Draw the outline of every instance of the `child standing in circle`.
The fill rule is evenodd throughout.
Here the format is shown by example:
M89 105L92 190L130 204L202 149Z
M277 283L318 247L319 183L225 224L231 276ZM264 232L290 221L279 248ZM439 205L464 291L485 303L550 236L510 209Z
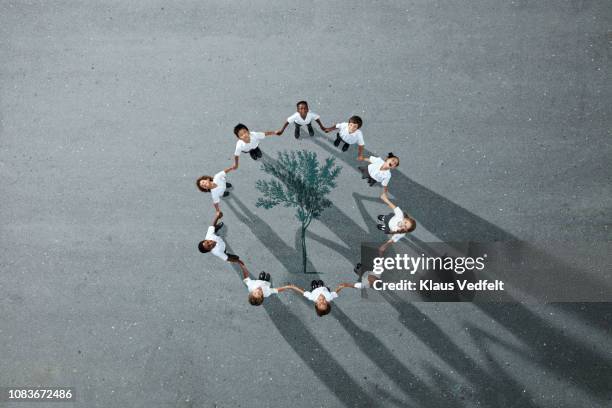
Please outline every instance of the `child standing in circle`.
M345 283L339 284L337 288L333 291L326 287L322 280L313 280L311 283L311 291L306 291L294 285L288 285L290 289L302 294L306 298L314 302L315 309L318 316L324 316L331 312L331 301L338 297L338 293L343 289L347 287L356 287L355 284Z
M336 138L334 142L335 147L339 147L340 143L344 141L344 143L341 149L345 153L351 144L358 144L358 158L362 157L365 144L364 141L363 135L360 129L363 123L362 119L358 116L351 116L347 122L334 124L333 126L325 129L326 132L330 132L336 129L340 130L336 134Z
M218 214L215 218L212 226L209 227L206 234L205 239L198 244L198 248L201 253L207 253L209 252L223 260L232 263L242 263L238 256L233 254L228 254L226 251L226 245L223 239L215 233L222 228L223 224L217 224L218 220L223 214Z
M276 131L255 132L251 132L244 124L238 123L234 129L234 133L239 140L237 141L234 156L234 166L230 169L234 170L238 169L239 163L239 157L241 153L249 153L252 159L256 160L262 157L262 153L259 147L259 143L267 136L276 135Z
M380 197L391 209L394 212L386 215L378 215L377 218L379 222L377 228L386 234L391 235L388 241L385 242L379 249L379 253L382 254L389 246L403 238L406 234L415 230L417 225L415 220L411 217L403 212L400 208L391 202L385 192L383 192Z
M250 275L245 266L241 264L240 266L243 273L243 281L247 287L249 293L248 298L249 303L254 306L261 305L264 301L265 298L289 289L289 286L285 286L277 288L272 288L270 281L270 274L262 271L259 275L258 279L251 279Z
M382 158L374 156L370 156L370 158L366 158L360 157L359 160L370 162L370 165L358 167L362 174L362 179L367 179L367 181L370 186L374 186L376 182L380 182L385 193L388 191L388 187L387 187L391 177L391 172L390 170L399 166L399 158L392 153L389 153L387 157L383 160Z
M310 112L308 104L306 101L299 101L296 106L297 108L297 112L290 116L286 121L280 130L275 133L280 136L289 124L293 123L295 125L294 136L297 140L300 136L300 127L306 125L310 137L314 136L314 130L311 123L314 119L323 131L326 129L320 120L320 116L314 112Z
M227 197L230 193L225 189L232 188L232 184L227 182L226 179L227 173L234 169L231 167L215 174L213 177L209 176L203 176L197 179L196 184L198 189L203 192L208 193L210 192L215 210L217 215L221 214L219 203L220 203L221 197Z

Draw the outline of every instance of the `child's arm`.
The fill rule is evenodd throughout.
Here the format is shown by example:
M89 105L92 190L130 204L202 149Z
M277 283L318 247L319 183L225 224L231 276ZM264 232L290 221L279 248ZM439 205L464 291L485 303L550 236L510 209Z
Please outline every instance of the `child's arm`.
M381 258L384 254L384 253L389 246L393 244L393 240L391 239L387 240L380 248L379 246L378 253Z
M336 292L338 295L342 289L347 288L353 288L355 287L354 284L348 283L340 283L336 289L333 291Z
M293 289L292 285L287 285L285 286L281 286L283 287L274 288L276 289L278 293L291 289Z
M249 272L244 264L245 263L241 261L237 263L239 264L239 266L241 269L243 273L243 279L251 278Z
M275 131L267 131L263 132L265 136L275 136L280 135Z
M237 170L239 166L239 155L235 155L234 158L234 165L231 167L229 168L232 170Z
M325 127L322 123L320 119L316 119L316 121L319 125L321 129L321 130L326 131L327 127L326 129Z
M358 160L359 160L363 161L364 159L363 155L364 149L364 145L358 145Z
M283 292L285 290L290 289L298 293L303 295L304 294L304 290L300 288L295 285L291 284L290 284L280 288L277 288L280 293L282 288Z
M388 186L383 186L383 194L385 194L385 196L388 192Z
M224 170L225 173L228 173L232 171L233 170L235 170L235 168L234 166L230 166L232 167L229 167L225 169ZM237 165L236 167L237 168Z
M284 125L282 126L283 127L274 133L279 136L283 134L284 130L286 129L289 124L289 122L285 121Z
M215 226L216 226L219 220L223 217L223 213L220 210L218 204L215 203L214 205L217 211L216 212L213 221L212 225Z
M363 152L361 146L358 146L359 149L360 147L360 156L358 156L358 160L363 161L365 161L371 163L371 160L368 158L363 156Z
M334 123L332 126L324 129L325 132L328 133L336 129L337 123Z
M383 192L380 197L382 201L386 203L393 211L397 206L390 201L387 195L386 186Z

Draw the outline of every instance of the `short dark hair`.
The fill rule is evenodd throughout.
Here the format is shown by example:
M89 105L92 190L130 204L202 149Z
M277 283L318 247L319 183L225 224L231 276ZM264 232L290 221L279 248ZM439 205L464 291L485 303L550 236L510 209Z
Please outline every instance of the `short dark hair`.
M204 247L204 242L206 241L202 241L198 243L198 248L201 253L207 253L211 251L209 250Z
M362 119L358 116L355 115L350 117L348 122L350 123L354 123L358 125L358 128L361 128L363 123Z
M324 308L319 308L317 303L315 303L315 308L317 315L321 317L330 313L331 309L331 305L330 303L326 301L325 304Z
M307 101L302 100L298 102L297 101L296 107L299 107L301 105L306 105L304 106L308 107L308 105Z
M400 161L399 157L395 156L392 152L389 152L387 158L385 159L395 158L397 160L398 164L399 167Z
M250 304L254 306L258 306L262 304L264 300L264 296L254 296L256 295L252 292L250 292L248 298Z
M417 226L416 220L413 218L409 216L405 215L404 218L407 219L411 222L411 227L404 232L409 233L415 230Z
M214 179L210 176L203 176L199 178L198 178L196 182L197 187L200 191L205 192L210 192L210 189L206 189L201 187L200 185L200 181L206 180L211 181Z
M248 131L250 130L244 125L245 124L239 123L234 127L234 133L238 138L238 132L243 129L244 129Z

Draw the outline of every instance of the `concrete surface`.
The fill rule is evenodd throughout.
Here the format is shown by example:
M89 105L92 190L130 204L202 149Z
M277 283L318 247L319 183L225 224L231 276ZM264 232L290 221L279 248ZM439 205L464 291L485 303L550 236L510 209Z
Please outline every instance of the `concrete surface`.
M610 241L611 207L610 139L612 8L609 1L389 1L385 2L205 1L4 1L0 2L0 355L0 386L75 386L78 402L64 404L4 403L0 406L151 407L599 407L612 405L611 307L609 303L531 304L407 303L391 293L374 302L346 290L326 318L318 318L308 303L287 293L257 308L250 306L236 270L195 249L213 215L210 198L195 190L195 178L230 166L235 140L231 129L239 121L256 130L278 129L300 99L307 99L326 125L360 114L368 150L380 154L395 152L402 161L390 184L395 200L419 221L415 241L490 240L572 240L577 242ZM260 145L269 158L284 149L312 149L322 158L336 153L343 168L338 187L331 195L334 206L309 228L311 267L329 284L350 280L361 240L382 240L371 219L385 207L355 172L355 150L339 156L323 135L295 140L290 127L281 138L270 138ZM263 176L258 165L243 155L240 169L228 177L235 187L232 197L222 203L228 246L245 259L253 273L266 269L277 285L290 281L305 285L312 276L299 275L298 226L290 209L257 210L255 181Z

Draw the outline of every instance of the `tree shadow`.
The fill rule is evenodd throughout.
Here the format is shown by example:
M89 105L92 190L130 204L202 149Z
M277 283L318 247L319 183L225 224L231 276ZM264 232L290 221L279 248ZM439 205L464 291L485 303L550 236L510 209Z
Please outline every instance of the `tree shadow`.
M265 221L249 210L243 202L238 198L236 194L232 194L228 199L224 200L224 204L227 205L240 221L249 228L253 234L285 268L290 273L303 275L301 267L301 262L295 262L296 259L301 259L301 253L284 242ZM312 264L308 259L307 266L307 270L315 270ZM318 275L315 274L309 275L313 278Z

